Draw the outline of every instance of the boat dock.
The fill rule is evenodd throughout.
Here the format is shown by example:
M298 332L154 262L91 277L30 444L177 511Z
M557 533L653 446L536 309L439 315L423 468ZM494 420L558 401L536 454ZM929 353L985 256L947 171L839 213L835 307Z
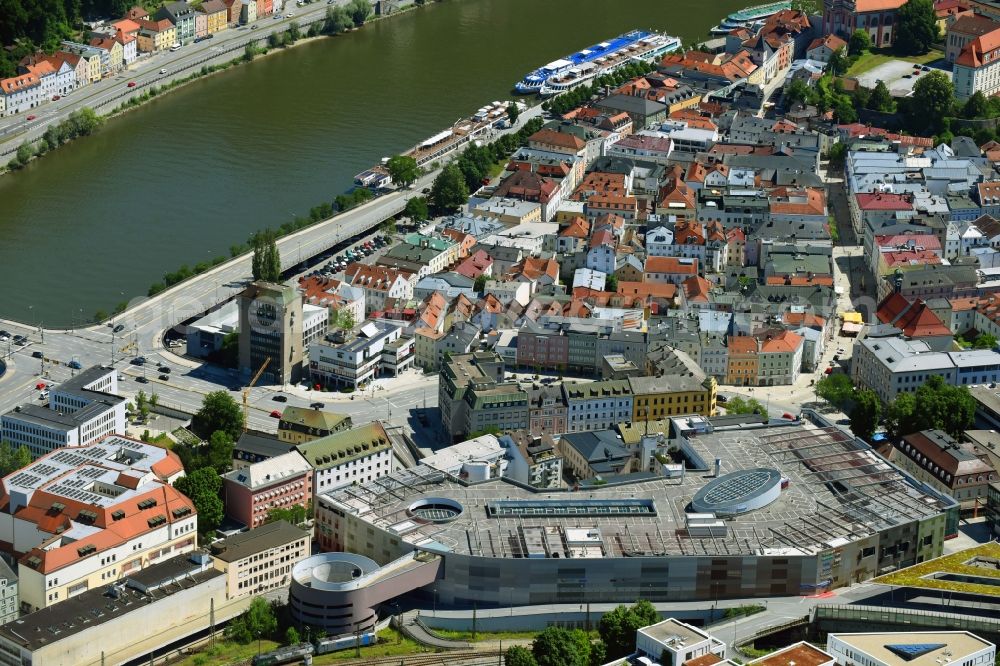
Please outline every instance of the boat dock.
M504 101L495 101L481 108L472 116L458 120L453 126L434 135L402 154L414 158L419 167L439 159L462 147L477 137L490 134L493 130L507 125L507 108L510 102ZM389 174L384 165L388 158L383 158L382 163L355 175L354 183L362 187L381 188L392 184ZM522 112L526 106L523 102L516 102Z

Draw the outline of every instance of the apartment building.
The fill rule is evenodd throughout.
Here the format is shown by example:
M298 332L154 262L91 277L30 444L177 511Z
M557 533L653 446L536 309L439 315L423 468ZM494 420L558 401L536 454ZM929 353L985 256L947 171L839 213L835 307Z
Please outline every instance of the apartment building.
M989 485L997 480L997 472L986 456L976 455L972 444L958 442L942 431L936 430L927 430L905 436L895 446L889 459L918 479L955 498L964 512L985 508Z
M563 383L564 398L567 406L567 425L569 433L612 429L618 423L630 421L633 415L633 398L629 380L607 380L591 383L581 383L569 381Z
M355 334L351 332L342 334L343 342L323 342L312 345L309 350L309 373L311 382L324 387L347 387L356 388L383 374L385 367L384 357L387 353L394 358L393 345L402 339L403 328L391 322L378 320L365 323ZM400 368L393 362L394 375ZM409 357L412 364L413 357L412 353Z
M313 468L298 451L293 449L287 453L223 474L223 494L227 516L252 529L267 523L270 511L274 509L289 509L295 506L309 507L312 497Z
M551 435L533 435L522 430L500 436L499 441L506 449L508 461L504 476L538 488L558 488L562 486L563 458Z
M505 382L504 360L495 352L474 352L469 354L454 355L444 363L439 388L439 408L441 412L443 426L452 441L460 441L468 434L488 430L495 430L499 432L528 428L529 418L529 396L516 382Z
M115 435L88 446L56 450L1 480L3 509L0 513L0 543L19 558L19 593L21 607L26 613L45 608L87 591L106 585L162 559L192 550L196 544L196 511L191 501L169 485L185 473L177 455L164 449Z
M310 533L281 519L229 537L213 543L211 547L214 568L226 574L228 595L230 599L246 596L255 596L289 584L292 569L296 564L311 555Z
M932 376L940 376L946 384L957 386L970 386L1000 381L1000 354L993 350L972 350L956 352L934 352L926 342L918 340L908 340L898 337L865 337L855 343L852 357L851 374L856 386L871 388L883 402L889 403L901 392L914 392Z
M325 411L319 409L290 406L283 409L278 426L278 439L283 442L296 444L317 439L344 430L350 429L353 425L351 417L345 414Z
M380 421L373 421L365 425L332 434L326 437L296 445L296 449L313 469L312 493L319 494L350 484L367 482L386 476L392 472L394 463L392 445Z
M364 292L364 307L367 314L385 309L389 299L406 300L413 298L413 293L417 278L416 272L412 272L379 266L373 266L356 263L352 263L345 272L346 278L350 285L362 288Z
M971 40L962 49L953 64L953 77L955 98L959 100L966 100L977 92L981 92L987 97L991 97L1000 91L1000 33L1000 24L992 30Z

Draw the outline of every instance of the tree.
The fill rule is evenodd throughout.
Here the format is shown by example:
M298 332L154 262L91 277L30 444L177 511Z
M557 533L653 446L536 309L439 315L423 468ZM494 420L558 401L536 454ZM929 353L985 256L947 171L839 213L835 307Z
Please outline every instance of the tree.
M524 647L520 646L512 646L506 651L504 660L505 666L537 666L537 662L531 651Z
M507 115L509 121L512 126L516 124L519 116L520 112L516 103L512 101L508 106L506 110Z
M828 64L829 71L835 76L838 76L846 72L849 66L849 62L843 48L840 48L831 55Z
M352 19L356 27L362 27L372 12L372 7L369 0L352 0L345 8Z
M933 133L937 133L943 125L943 119L952 113L954 90L951 82L945 74L939 71L932 71L921 78L913 87L913 94L909 101L907 113L911 128L915 131L922 131L929 130ZM904 8L911 4L907 3ZM920 2L924 0L914 0Z
M455 164L449 164L441 171L435 179L431 189L430 200L436 209L445 212L455 211L465 204L469 195L469 191L462 173Z
M618 279L616 275L612 274L608 274L606 278L604 290L606 292L617 293Z
M848 45L848 51L849 55L854 56L860 55L870 50L872 46L872 43L868 33L865 30L857 29L851 34Z
M993 334L985 333L978 336L973 343L973 349L994 349L997 345L997 339Z
M289 25L287 32L287 36L286 41L289 45L294 44L301 36L301 29L299 23L293 20Z
M227 638L236 642L246 644L261 637L270 637L277 631L278 623L274 608L262 597L255 597L245 612L234 620L230 622L225 631Z
M903 55L919 55L927 53L939 38L939 30L933 0L908 0L897 12L897 19L894 34L894 41L893 48L896 53Z
M26 466L32 462L32 457L28 448L23 444L15 450L9 442L3 440L0 444L0 477L4 477Z
M941 429L956 439L973 423L976 404L967 387L948 386L940 375L933 375L914 393L900 393L888 407L886 420L888 430L893 439L925 429Z
M962 109L962 116L968 119L985 118L990 116L991 109L989 101L981 91L976 91L973 95L969 97Z
M833 100L832 107L835 116L838 121L843 124L849 124L857 121L857 114L853 102L849 96L845 95L836 95Z
M220 431L227 435L231 441L236 441L242 433L243 423L243 414L240 406L228 392L224 390L208 393L203 400L202 407L192 418L191 427L193 432L204 439L210 438L213 433Z
M225 432L218 430L212 433L209 439L206 465L212 467L220 475L226 473L232 467L232 463L234 444L233 439Z
M145 423L148 418L150 410L147 396L141 389L137 394L135 402L136 404L136 409L139 414L141 422Z
M876 84L869 97L866 108L887 113L894 111L895 103L884 81L879 79Z
M243 59L247 62L249 62L253 60L257 52L256 46L252 43L248 43L245 47Z
M202 467L178 479L174 483L175 488L190 499L194 504L197 511L198 531L202 534L207 534L216 529L223 519L224 507L219 494L222 487L222 480L213 467Z
M356 318L352 310L346 308L342 308L336 311L335 325L339 328L346 331L353 329L357 324Z
M617 659L632 653L635 648L636 631L640 628L658 622L660 618L658 613L652 605L647 600L639 600L634 606L630 607L620 605L603 615L598 625L598 631L605 646L607 659Z
M805 103L809 96L810 92L808 86L800 79L794 79L784 87L783 94L785 102L785 107L788 108L797 103Z
M852 398L854 391L853 383L847 375L842 373L828 375L824 377L817 382L815 387L817 396L838 407L842 407Z
M30 142L26 141L17 148L15 159L15 165L22 166L28 162L31 158L35 156L35 151Z
M278 48L282 46L284 41L283 35L281 33L273 32L268 37L268 46L273 49L274 48Z
M352 28L354 24L350 14L342 7L330 7L327 11L323 29L326 34L335 35L346 31Z
M589 666L589 641L581 630L570 631L561 627L551 626L541 632L534 640L532 646L532 653L538 666ZM580 642L581 635L586 646Z
M873 391L866 389L857 392L854 398L854 406L850 413L850 429L859 438L870 441L880 420L881 414L881 403L878 397Z
M281 281L281 275L280 254L276 246L277 233L270 229L266 229L255 233L249 238L249 244L253 251L252 264L252 273L253 279L276 283Z
M847 148L845 144L839 142L832 145L827 156L832 165L842 166L846 157Z
M415 159L410 156L398 155L394 155L387 160L386 167L393 182L402 187L407 187L419 177L421 171Z
M307 517L307 512L305 507L301 505L294 505L287 508L274 508L270 509L267 515L266 522L275 522L280 520L284 520L294 525L304 523Z
M412 220L416 222L424 221L429 218L429 211L427 199L421 196L417 196L408 200L404 209L404 214Z
M766 418L768 416L764 406L759 403L755 398L745 399L739 396L737 396L729 399L725 406L727 413L732 414L760 414Z
M289 626L286 631L285 636L285 643L288 645L293 645L297 644L301 642L301 638L297 630L294 626Z
M477 293L481 293L485 290L488 277L484 274L480 274L482 275L477 276L474 283L474 289Z

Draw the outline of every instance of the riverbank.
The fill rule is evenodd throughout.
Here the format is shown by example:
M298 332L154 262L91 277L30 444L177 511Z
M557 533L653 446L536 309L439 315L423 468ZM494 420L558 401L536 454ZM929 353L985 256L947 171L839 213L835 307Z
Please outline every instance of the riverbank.
M139 108L151 101L194 82L243 64L249 64L258 59L326 38L340 37L357 32L367 25L405 14L424 5L414 3L400 8L386 15L375 15L367 17L362 25L331 33L314 30L316 26L326 26L327 15L300 25L293 21L287 30L262 35L243 44L243 55L218 64L204 65L184 78L172 80L162 85L149 84L148 89L140 95L130 97L107 113L98 114L91 107L83 107L71 113L67 120L50 126L40 138L24 140L16 149L0 154L9 156L6 162L0 164L0 176L22 168L54 150L83 136L89 136L101 123ZM53 127L58 129L71 122L75 114L87 114L99 120L89 131L73 135L67 140L53 141L50 135ZM281 45L268 45L272 35L282 35ZM199 67L199 62L177 70L177 72ZM292 26L296 26L300 35L292 38ZM136 92L140 89L144 86L136 86Z

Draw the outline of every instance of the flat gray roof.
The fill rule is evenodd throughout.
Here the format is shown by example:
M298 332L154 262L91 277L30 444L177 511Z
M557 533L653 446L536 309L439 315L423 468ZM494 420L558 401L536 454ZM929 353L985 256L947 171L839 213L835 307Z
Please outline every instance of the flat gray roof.
M213 556L225 562L234 562L310 536L308 532L303 530L284 520L279 520L224 539L212 545Z
M936 515L951 504L947 499L921 491L869 447L837 428L801 423L689 436L687 446L703 460L721 459L723 473L766 467L777 469L789 484L771 504L727 520L728 532L725 538L705 539L686 536L686 518L693 496L714 478L691 470L682 479L657 477L632 483L591 487L582 492L568 493L531 490L498 478L472 485L422 466L397 472L386 478L318 496L320 502L359 516L386 532L394 532L393 526L408 524L399 537L415 545L434 543L426 548L484 557L523 557L516 538L522 527L533 526L564 533L580 530L597 532L594 545L603 557L639 556L655 554L784 555L815 554L832 546L857 540L894 525ZM449 522L412 526L407 507L422 497L446 498L464 506L462 514ZM500 500L531 503L546 501L544 512L510 511L494 516L486 509ZM654 512L638 511L624 515L595 507L633 498L651 501ZM552 505L571 501L594 501L595 511L568 510L559 515Z

